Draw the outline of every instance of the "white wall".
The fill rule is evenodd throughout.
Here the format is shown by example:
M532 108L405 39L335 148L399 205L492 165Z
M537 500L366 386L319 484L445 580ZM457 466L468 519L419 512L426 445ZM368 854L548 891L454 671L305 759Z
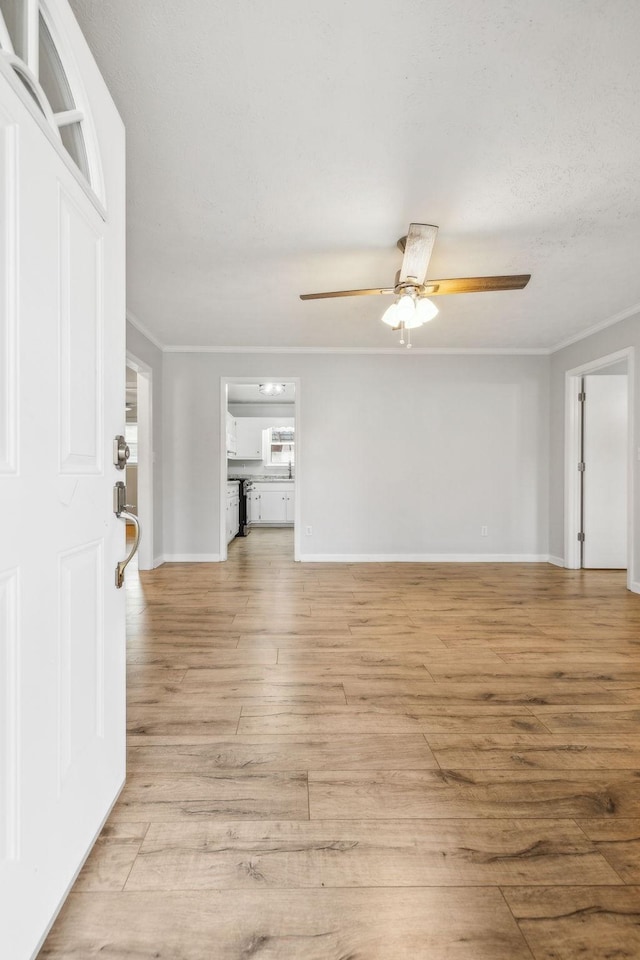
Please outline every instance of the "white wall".
M164 353L164 555L216 556L219 542L220 377L301 378L299 442L301 524L313 526L314 536L302 538L302 556L450 556L545 557L548 552L548 357L535 356L349 355ZM480 537L482 525L488 526L489 536Z
M163 526L163 362L163 352L129 322L127 322L126 333L126 342L127 350L152 368L152 401L153 447L154 460L153 465L154 532L154 552L156 558L161 558L164 553Z
M284 403L278 404L273 402L269 403L236 403L230 402L228 405L229 411L235 418L248 417L269 417L282 418L295 416L295 403Z
M564 557L564 502L565 386L566 371L629 347L635 347L635 371L636 393L633 409L629 411L635 426L634 450L640 447L640 392L637 388L640 361L640 313L633 316L558 351L550 357L550 383L551 418L550 427L550 554L560 559ZM633 570L640 571L640 510L636 508L634 526L635 551L633 561ZM633 501L637 505L640 495L640 470L635 470ZM636 587L640 593L640 583Z

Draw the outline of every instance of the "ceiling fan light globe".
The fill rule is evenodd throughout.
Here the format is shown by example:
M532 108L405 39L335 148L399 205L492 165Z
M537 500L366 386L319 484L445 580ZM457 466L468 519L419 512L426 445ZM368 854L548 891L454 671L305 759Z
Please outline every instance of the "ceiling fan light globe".
M439 311L436 305L432 301L425 297L422 297L417 300L416 307L416 318L418 326L431 320L437 315Z
M383 322L393 328L397 326L399 321L397 314L397 303L394 303L389 306L381 318Z
M407 327L411 324L415 316L415 311L416 307L414 298L407 294L405 294L400 296L400 297L396 304L397 309L396 316L396 322L404 322Z

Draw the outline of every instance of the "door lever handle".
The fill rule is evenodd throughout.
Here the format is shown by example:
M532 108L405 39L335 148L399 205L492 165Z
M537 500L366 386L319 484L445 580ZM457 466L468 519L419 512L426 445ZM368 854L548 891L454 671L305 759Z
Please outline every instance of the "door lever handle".
M126 485L121 481L117 481L114 486L114 494L113 507L115 515L118 517L131 522L135 525L136 531L132 548L125 560L118 562L115 571L115 584L118 589L122 587L124 582L124 571L136 553L139 547L141 536L141 527L138 517L134 514L129 512L132 506L125 503L126 495Z
M126 568L136 553L139 547L141 535L141 528L139 520L135 514L123 510L117 515L126 520L134 523L136 530L133 544L131 550L125 560L118 562L116 567L115 576L115 584L117 588L122 588L124 581L124 573Z

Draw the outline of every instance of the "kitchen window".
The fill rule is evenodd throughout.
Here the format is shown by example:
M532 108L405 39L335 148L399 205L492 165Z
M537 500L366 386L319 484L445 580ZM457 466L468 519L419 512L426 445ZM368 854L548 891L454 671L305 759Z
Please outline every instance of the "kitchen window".
M270 466L286 466L295 464L295 433L293 427L282 427L278 428L270 428L268 432L267 455L267 464Z

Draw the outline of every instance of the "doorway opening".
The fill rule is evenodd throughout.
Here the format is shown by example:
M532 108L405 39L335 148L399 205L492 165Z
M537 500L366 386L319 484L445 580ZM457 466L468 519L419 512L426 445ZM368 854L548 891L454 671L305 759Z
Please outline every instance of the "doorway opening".
M150 570L154 568L153 525L153 460L152 437L152 370L147 364L127 352L126 377L126 402L125 439L132 453L125 469L125 481L127 492L127 502L139 519L142 532L137 558L139 570Z
M268 531L284 545L293 543L293 559L299 559L299 537L300 419L299 412L300 384L297 378L221 378L220 513L220 560L224 561L233 553L251 554L253 543L258 550L258 539L264 540L263 532ZM254 533L253 541L245 539Z
M566 375L565 546L565 567L573 569L627 569L627 588L633 585L633 394L633 349L629 348L568 371Z

